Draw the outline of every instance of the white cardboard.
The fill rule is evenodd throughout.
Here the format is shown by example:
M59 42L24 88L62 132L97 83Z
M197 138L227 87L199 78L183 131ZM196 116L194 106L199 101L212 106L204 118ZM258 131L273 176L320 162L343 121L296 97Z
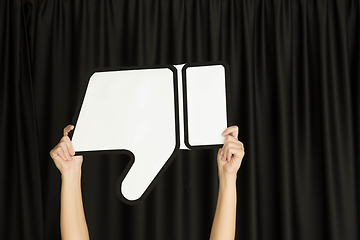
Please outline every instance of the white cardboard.
M178 81L178 86L174 86L174 74L169 68L140 69L97 72L92 75L89 81L73 134L72 142L76 152L85 152L115 150L127 150L132 152L135 158L134 163L125 177L121 185L121 193L127 200L132 201L138 200L148 188L162 168L177 149L188 149L184 143L184 121L182 81L181 71L184 65L176 65ZM210 66L195 66L187 68L187 95L187 116L189 144L195 146L223 144L224 139L220 134L227 128L225 73L223 65L212 65ZM180 146L176 146L176 131L179 127ZM175 111L179 113L179 123L176 122ZM174 87L179 91L176 99L175 97ZM177 98L179 99L177 109L175 102Z

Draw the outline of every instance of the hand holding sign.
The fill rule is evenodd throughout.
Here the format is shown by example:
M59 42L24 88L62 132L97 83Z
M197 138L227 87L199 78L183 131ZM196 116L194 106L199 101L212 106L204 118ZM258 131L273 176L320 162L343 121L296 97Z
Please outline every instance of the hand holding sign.
M69 132L74 129L74 125L68 125L68 126L64 128L64 132L63 136L58 144L50 151L50 155L52 158L57 168L58 168L62 175L73 175L73 177L79 177L80 175L81 165L83 160L83 156L74 156L75 152L72 144L69 137L68 136Z

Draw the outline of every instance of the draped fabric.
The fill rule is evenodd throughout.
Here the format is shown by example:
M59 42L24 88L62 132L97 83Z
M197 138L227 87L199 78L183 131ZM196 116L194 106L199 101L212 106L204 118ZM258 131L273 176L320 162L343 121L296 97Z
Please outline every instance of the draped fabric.
M0 200L0 239L40 239L43 231L43 212L40 167L42 163L38 150L38 137L36 129L35 109L29 62L29 58L22 6L20 1L1 1L0 12L0 97L1 101L0 108Z
M229 107L232 123L240 127L239 139L245 144L246 154L238 174L237 185L238 202L236 239L259 240L275 239L294 240L355 240L360 238L360 0L243 0L150 0L96 0L92 1L44 0L3 0L0 6L0 100L0 239L22 239L53 240L60 239L60 194L61 176L48 154L61 138L63 128L72 121L81 88L89 72L97 68L192 63L223 61L229 65L231 103ZM135 206L127 205L118 199L115 192L116 181L129 161L128 156L104 155L85 157L83 165L82 187L85 211L91 239L159 239L188 240L208 239L216 204L218 182L215 150L203 150L181 151L161 177L145 201Z

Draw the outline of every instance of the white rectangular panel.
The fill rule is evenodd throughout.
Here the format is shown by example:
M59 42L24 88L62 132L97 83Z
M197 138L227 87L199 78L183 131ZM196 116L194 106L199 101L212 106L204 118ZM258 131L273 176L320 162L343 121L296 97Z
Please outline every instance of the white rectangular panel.
M211 65L209 66L189 66L186 70L186 91L187 123L188 145L193 146L216 145L224 143L224 137L220 135L227 127L226 92L225 69L224 65Z

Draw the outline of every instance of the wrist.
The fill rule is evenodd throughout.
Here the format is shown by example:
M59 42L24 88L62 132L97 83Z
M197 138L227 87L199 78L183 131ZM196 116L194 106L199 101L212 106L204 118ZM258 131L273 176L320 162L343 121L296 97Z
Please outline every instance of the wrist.
M220 187L229 187L236 186L237 174L228 174L220 172L219 173L219 181Z
M63 182L66 181L73 181L80 180L81 178L81 170L75 170L71 171L68 171L61 174L61 177Z

